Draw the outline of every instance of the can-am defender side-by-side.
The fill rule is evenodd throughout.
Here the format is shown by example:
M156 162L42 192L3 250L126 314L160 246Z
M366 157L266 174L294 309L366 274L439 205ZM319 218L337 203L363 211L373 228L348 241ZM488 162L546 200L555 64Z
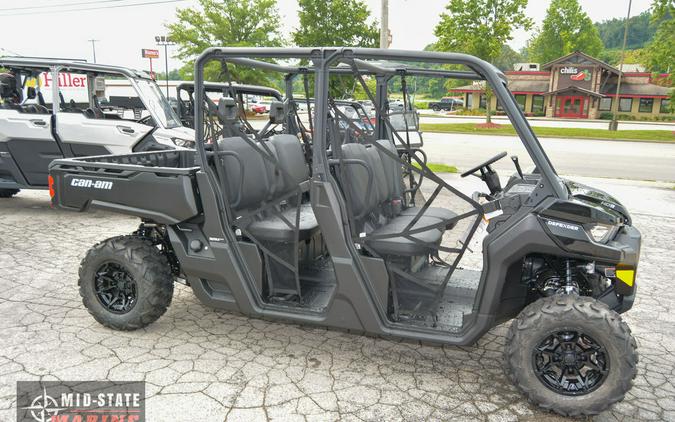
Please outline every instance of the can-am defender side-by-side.
M120 67L74 61L32 58L0 58L0 68L7 69L0 78L0 197L9 197L26 188L48 188L48 164L56 158L125 153L194 146L194 130L184 127L154 81L146 73ZM125 80L129 85L117 95L106 91L105 77Z
M118 330L134 330L156 321L170 304L175 280L188 284L203 304L258 317L340 328L377 335L457 345L471 344L492 327L515 317L505 341L506 374L533 403L565 415L597 414L624 397L636 375L637 345L619 314L632 308L641 238L624 206L606 193L559 178L507 87L505 77L493 65L464 54L352 48L214 48L206 50L195 62L196 151L168 151L56 160L51 165L53 203L77 211L93 207L139 216L142 221L136 232L106 240L92 247L80 265L79 284L84 305L99 323ZM477 176L486 184L487 192L464 193L449 176L433 173L426 164L423 145L411 145L409 123L396 131L390 120L389 95L400 88L407 103L406 89L413 78L484 80L492 88L530 156L513 159L516 171L503 186L492 164L507 154L500 154L463 173ZM268 123L283 127L283 132L247 131L236 98L220 98L217 116L223 130L216 143L204 143L211 119L204 119L203 66L219 61L226 76L233 64L281 74L287 85L284 101L271 108ZM332 94L347 79L361 85L376 108L374 132L339 130L350 123L338 109ZM292 86L300 80L315 91L303 121ZM404 122L413 117L407 104L403 104ZM523 173L520 162L537 168L530 174ZM374 93L368 80L376 78Z

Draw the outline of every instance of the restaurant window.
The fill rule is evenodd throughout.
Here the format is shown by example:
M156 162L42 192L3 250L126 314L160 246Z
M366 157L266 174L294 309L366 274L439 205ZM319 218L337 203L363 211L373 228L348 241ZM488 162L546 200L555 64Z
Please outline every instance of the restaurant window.
M522 94L516 94L515 97L515 99L519 107L522 111L525 111L526 97L526 95Z
M670 99L663 99L661 100L660 109L660 113L670 113Z
M651 98L640 98L639 101L639 112L647 113L651 113L653 109L653 99Z
M473 94L471 93L467 93L466 96L465 108L467 109L471 109L472 108L473 98Z
M620 98L619 105L619 111L622 112L630 112L632 108L632 98Z
M486 109L486 97L484 94L480 96L479 107L479 108L484 109Z
M534 95L532 98L532 110L530 110L534 113L543 113L544 109L544 96L538 95Z
M610 111L612 106L612 98L610 97L600 98L599 109L601 111Z

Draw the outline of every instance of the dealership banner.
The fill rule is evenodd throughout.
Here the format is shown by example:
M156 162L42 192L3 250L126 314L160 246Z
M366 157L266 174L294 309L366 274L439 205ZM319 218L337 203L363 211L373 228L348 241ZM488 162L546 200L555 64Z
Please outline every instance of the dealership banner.
M145 382L83 381L18 381L17 386L17 422L145 422Z

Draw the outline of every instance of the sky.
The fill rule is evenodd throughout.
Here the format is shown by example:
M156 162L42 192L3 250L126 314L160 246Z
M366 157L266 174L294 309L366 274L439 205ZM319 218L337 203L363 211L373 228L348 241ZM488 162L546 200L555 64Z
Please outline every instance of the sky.
M154 35L165 34L165 24L175 21L176 9L198 6L198 0L171 1L167 0L0 0L0 55L15 55L86 59L93 62L91 38L95 40L97 62L148 70L148 59L141 58L141 48L162 48L159 61L154 59L154 71L164 70L164 48L155 46ZM393 35L392 48L420 50L435 40L434 29L448 0L389 0L389 26ZM629 0L580 0L580 4L594 22L617 17L625 17ZM290 40L290 34L297 25L297 0L279 0L277 4L282 20L281 32ZM551 0L529 0L526 12L537 25L541 24ZM525 45L531 34L517 29L510 44L516 51ZM631 15L636 15L648 9L652 0L633 0ZM378 20L381 12L379 0L366 0L373 17ZM183 64L173 57L169 46L169 69L178 68ZM117 6L150 2L154 3L130 7ZM105 9L86 10L95 7L109 7ZM55 10L71 10L67 12L55 13Z

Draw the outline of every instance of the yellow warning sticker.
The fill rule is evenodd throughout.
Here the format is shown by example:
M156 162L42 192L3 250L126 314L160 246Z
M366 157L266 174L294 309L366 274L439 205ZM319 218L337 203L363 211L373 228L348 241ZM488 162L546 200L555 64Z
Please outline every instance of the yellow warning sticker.
M631 269L617 269L616 272L616 277L629 286L633 286L634 282L635 272L635 270Z

